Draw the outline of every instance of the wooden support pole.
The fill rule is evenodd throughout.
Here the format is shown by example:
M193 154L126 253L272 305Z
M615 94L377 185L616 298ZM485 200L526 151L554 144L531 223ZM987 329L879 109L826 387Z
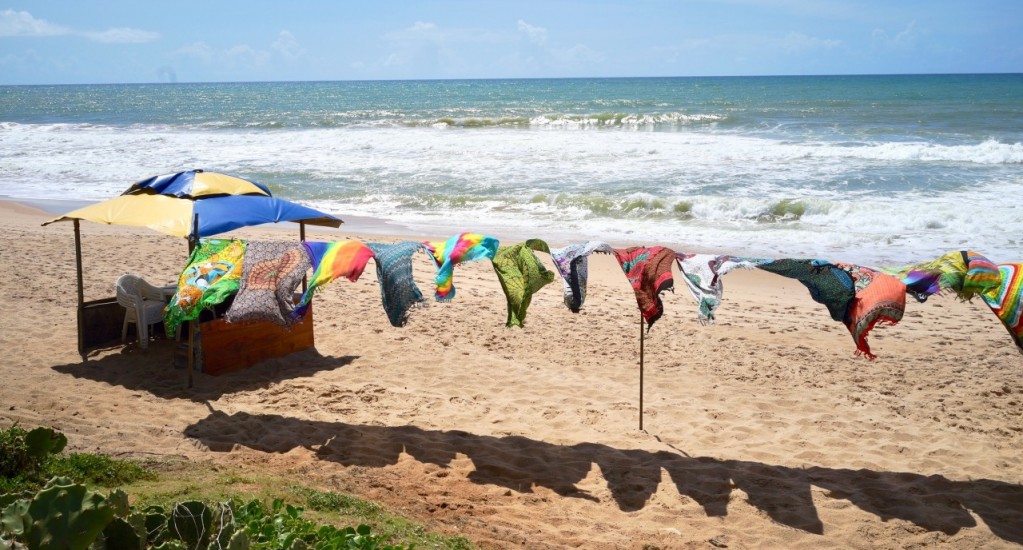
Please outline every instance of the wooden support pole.
M73 222L75 242L76 273L77 277L77 314L78 350L84 362L86 359L84 329L83 325L84 321L84 293L83 272L81 246L80 221L74 218Z
M640 316L640 341L639 384L639 430L643 430L643 408L644 380L644 342L645 338L644 321L642 314Z
M305 242L306 238L305 231L305 222L300 220L299 224L300 234L300 242ZM303 295L307 290L307 275L303 274L302 285Z
M188 321L188 351L187 374L187 388L193 388L193 375L195 351L195 334L199 319L198 318ZM198 214L193 214L192 233L189 239L189 249L190 255L198 245L199 237L199 232L198 228L199 224Z

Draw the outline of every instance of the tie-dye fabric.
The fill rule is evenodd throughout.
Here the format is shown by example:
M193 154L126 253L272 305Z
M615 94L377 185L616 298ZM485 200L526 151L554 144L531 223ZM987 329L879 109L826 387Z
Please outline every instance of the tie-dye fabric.
M308 254L302 244L297 242L257 241L249 241L245 253L242 276L237 294L224 318L228 322L254 321L263 320L290 327L295 324L295 319L291 315L295 307L294 294L310 266Z
M904 315L906 300L906 285L894 277L866 267L840 263L836 264L850 274L854 281L855 295L849 306L845 323L853 338L857 348L857 355L862 354L871 359L877 358L871 351L867 341L868 333L878 324L897 324Z
M666 290L673 290L672 266L676 255L672 250L662 247L631 247L626 249L614 249L613 251L635 293L639 308L649 330L663 313L663 304L659 295Z
M723 285L722 276L735 269L752 269L762 264L772 261L771 259L730 256L718 256L703 254L697 254L677 253L676 259L683 275L683 280L698 304L700 321L709 322L714 320L714 311L719 305L723 296Z
M473 233L461 233L441 242L423 242L424 246L430 253L438 270L435 279L436 288L435 297L436 301L448 301L454 298L455 290L453 283L454 266L460 263L480 260L486 258L492 260L499 246L499 241L495 238Z
M1023 353L1023 263L1016 263L1012 264L1000 264L998 268L1001 276L1001 281L997 292L982 294L983 298L1009 332L1020 352Z
M588 271L588 256L593 253L613 253L612 247L605 243L597 241L589 241L585 243L571 245L558 249L554 249L550 251L554 263L562 277L564 288L564 301L567 307L574 313L578 313L585 301Z
M506 297L508 312L506 327L522 326L533 294L546 285L554 281L555 275L545 267L533 251L551 252L547 243L539 239L532 239L519 244L499 248L493 259L494 268Z
M877 270L900 279L907 286L907 292L920 302L924 302L930 296L941 293L941 291L950 289L959 294L962 289L967 270L967 261L962 251L952 251L932 261L901 267L881 267Z
M357 240L331 242L304 242L303 244L308 254L313 271L309 284L298 305L292 313L292 317L299 318L304 315L313 296L314 292L336 279L343 276L354 283L360 277L373 253L367 246Z
M423 302L424 298L413 278L412 257L419 250L425 250L422 243L409 241L394 244L366 243L374 254L377 276L381 291L383 307L392 326L401 327L407 323L410 311L414 306Z
M237 292L243 268L243 261L246 249L246 242L241 240L209 239L200 239L178 281L178 289L164 310L164 324L168 336L172 337L178 328L183 322L197 319L203 309L210 308L222 302Z
M979 294L986 300L997 294L1002 284L1002 277L998 266L979 253L972 251L962 251L967 268L962 287L958 293L959 297L965 300L970 300Z

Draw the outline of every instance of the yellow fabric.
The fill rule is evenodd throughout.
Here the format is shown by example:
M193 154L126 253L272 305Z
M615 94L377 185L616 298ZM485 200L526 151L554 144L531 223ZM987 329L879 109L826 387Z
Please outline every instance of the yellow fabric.
M73 211L43 224L79 219L110 225L124 225L146 227L176 237L186 237L190 232L190 222L193 204L191 200L159 195L124 195Z
M269 196L262 189L250 182L236 177L214 172L200 172L195 174L190 196L195 197L226 194L233 195L255 194Z

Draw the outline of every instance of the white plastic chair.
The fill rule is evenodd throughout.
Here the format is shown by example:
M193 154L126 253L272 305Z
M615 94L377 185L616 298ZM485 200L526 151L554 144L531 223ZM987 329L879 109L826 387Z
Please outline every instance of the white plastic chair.
M138 276L130 274L124 274L117 279L115 286L117 302L126 309L122 332L122 343L126 341L129 323L135 323L140 347L145 350L148 346L151 326L161 321L164 308L167 304L163 290L148 283Z

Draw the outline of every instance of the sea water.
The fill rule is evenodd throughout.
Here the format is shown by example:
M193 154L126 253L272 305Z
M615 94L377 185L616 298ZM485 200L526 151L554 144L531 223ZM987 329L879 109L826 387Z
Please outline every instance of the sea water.
M339 215L366 216L393 223L408 235L441 236L461 230L492 234L508 241L537 237L564 244L593 238L619 245L666 245L678 250L774 257L810 257L873 264L899 264L931 259L945 252L970 247L1002 262L1023 260L1023 75L957 75L560 79L91 85L0 87L0 194L15 198L101 200L119 194L135 181L153 175L196 168L239 175L268 185L275 195Z

